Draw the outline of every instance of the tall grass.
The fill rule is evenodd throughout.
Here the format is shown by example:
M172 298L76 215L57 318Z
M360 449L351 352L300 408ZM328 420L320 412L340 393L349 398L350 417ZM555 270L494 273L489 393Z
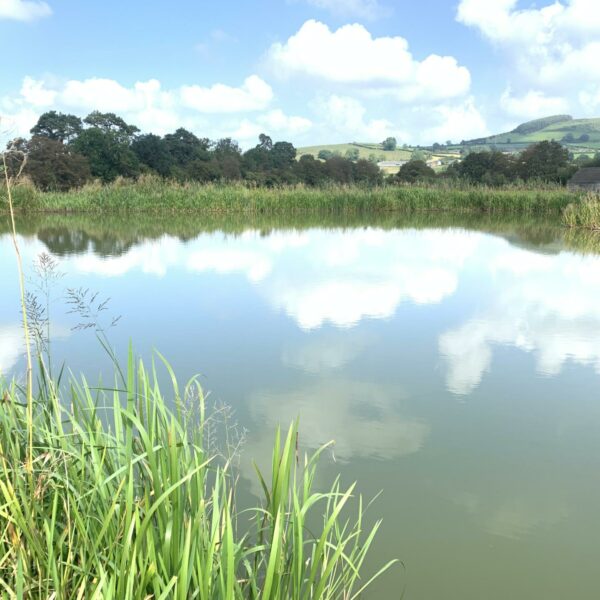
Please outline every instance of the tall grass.
M285 435L276 434L269 477L257 472L264 495L259 505L246 509L243 526L239 524L238 483L231 461L207 452L205 429L207 414L201 389L195 379L180 389L170 367L172 409L159 384L154 363L150 372L130 355L123 385L111 391L96 389L84 381L69 381L67 395L59 394L57 385L42 385L33 416L34 441L31 472L26 475L27 417L22 390L13 384L0 387L0 588L3 596L12 598L199 599L356 599L373 578L364 576L362 566L379 526L365 527L365 503L354 494L354 485L343 489L338 479L324 494L313 489L320 450L309 458L300 458L297 425L292 425ZM186 419L186 399L196 398L199 419ZM390 568L389 562L375 576Z
M136 181L118 180L109 185L91 184L69 192L39 192L30 184L24 184L15 189L15 205L18 210L33 212L179 212L260 214L297 214L313 211L340 214L379 212L444 211L465 211L532 215L541 214L560 215L566 206L579 200L579 194L555 186L491 188L460 185L410 186L385 186L372 188L357 186L334 186L319 188L300 186L276 188L252 188L242 185L179 183L145 175ZM2 200L0 191L0 209Z
M600 196L596 194L589 194L582 202L570 205L564 210L563 219L567 226L572 227L578 227L596 231L600 231Z

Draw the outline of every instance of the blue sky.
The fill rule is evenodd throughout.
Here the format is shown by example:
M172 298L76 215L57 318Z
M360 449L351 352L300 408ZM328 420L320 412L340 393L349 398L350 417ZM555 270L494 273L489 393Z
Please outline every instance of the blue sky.
M170 3L149 1L0 0L0 47L5 58L0 86L1 129L24 134L43 111L53 109L84 115L95 109L117 112L145 131L164 133L181 125L210 138L232 136L248 147L262 131L300 145L344 141L376 141L393 134L403 143L428 143L469 138L509 128L524 120L565 111L576 116L600 116L600 0L515 1L511 0L271 0L205 2L182 0Z

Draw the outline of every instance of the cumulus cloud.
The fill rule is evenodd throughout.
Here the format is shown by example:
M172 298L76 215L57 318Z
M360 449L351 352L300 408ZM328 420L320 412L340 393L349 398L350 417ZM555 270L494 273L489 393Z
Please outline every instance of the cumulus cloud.
M233 87L222 84L216 84L208 88L195 85L181 87L181 98L184 105L200 112L211 113L224 113L253 111L265 109L271 102L273 98L272 87L255 74L245 79L240 87Z
M52 13L50 6L45 2L29 0L0 0L0 19L7 19L27 22L50 16Z
M407 40L401 37L373 37L365 27L359 24L345 25L332 32L328 26L316 20L309 20L284 43L276 43L271 46L268 55L269 61L278 72L284 75L305 75L340 84L357 85L369 85L371 90L377 89L379 93L389 93L404 101L411 101L417 98L431 100L461 96L468 92L470 85L470 73L466 67L459 66L455 58L447 56L430 55L420 62L410 53Z
M255 143L260 133L267 132L271 135L277 136L288 135L294 136L301 135L311 130L313 124L311 120L304 117L287 115L280 109L275 109L258 116L255 120L244 119L231 134L232 137L248 145L252 145L251 142Z
M534 91L525 90L523 99L513 101L505 100L504 107L509 111L522 110L523 116L535 113L535 109L564 109L565 104L556 99L545 98L541 93L545 92L553 96L569 94L565 89L566 83L570 88L594 96L600 82L600 4L595 0L569 0L557 1L538 8L518 9L517 0L499 0L492 2L485 0L461 0L457 13L457 21L480 31L482 35L500 49L505 57L509 57L516 77L529 86L535 86ZM589 96L584 96L581 105L584 109L589 109Z
M163 134L182 126L210 137L230 136L247 143L253 142L259 133L264 132L286 139L292 139L309 131L312 126L311 119L298 115L289 115L279 108L269 108L274 98L272 87L257 75L251 75L238 87L218 83L211 86L186 85L172 89L164 89L160 81L153 79L137 82L129 86L112 79L98 77L60 82L54 79L38 79L28 76L24 78L18 95L0 97L0 113L3 119L2 129L10 129L12 135L26 135L43 111L54 109L70 112L83 116L94 110L117 113L143 130ZM256 113L252 119L247 118L246 113ZM209 119L209 115L221 117Z
M451 104L443 104L427 109L430 121L435 121L434 125L425 130L424 136L429 142L475 138L486 136L490 133L485 120L475 103L474 98L469 98L462 102ZM417 109L419 113L424 109Z
M553 114L563 113L569 110L569 101L565 98L554 96L547 96L543 91L531 90L521 96L514 96L509 87L501 96L500 104L507 114L518 118L529 119L533 119Z
M319 99L317 103L317 110L327 127L334 130L338 135L345 135L353 139L375 140L384 139L390 135L396 134L400 137L406 137L406 134L399 134L393 123L387 119L366 119L366 109L360 101L351 97L332 94L326 98Z

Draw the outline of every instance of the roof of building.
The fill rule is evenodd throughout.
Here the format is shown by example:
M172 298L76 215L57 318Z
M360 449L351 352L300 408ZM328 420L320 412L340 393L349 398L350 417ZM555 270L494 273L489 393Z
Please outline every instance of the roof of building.
M576 185L595 184L600 184L600 167L587 167L579 169L575 174L568 183Z

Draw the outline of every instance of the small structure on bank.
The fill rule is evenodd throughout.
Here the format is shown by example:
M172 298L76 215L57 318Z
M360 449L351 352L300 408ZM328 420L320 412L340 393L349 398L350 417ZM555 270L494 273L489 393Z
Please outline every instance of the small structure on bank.
M574 190L585 190L593 192L600 192L600 167L586 167L580 169L575 174L568 182L568 188Z

